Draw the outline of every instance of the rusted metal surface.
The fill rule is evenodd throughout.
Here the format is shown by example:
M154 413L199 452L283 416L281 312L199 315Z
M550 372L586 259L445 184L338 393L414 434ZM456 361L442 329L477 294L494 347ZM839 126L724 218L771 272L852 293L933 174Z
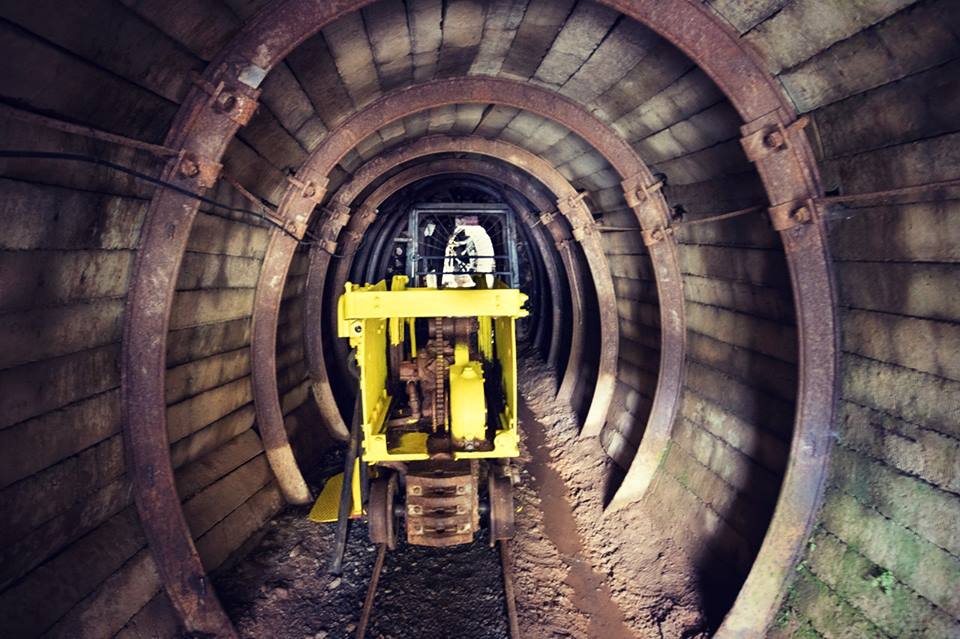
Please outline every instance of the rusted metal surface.
M165 188L154 193L143 227L126 300L121 365L121 403L126 462L141 523L163 587L186 632L216 637L236 637L235 629L224 612L207 577L183 514L170 460L165 398L166 342L175 284L199 202ZM210 170L205 167L219 167L220 159L241 124L230 113L237 103L215 104L203 90L194 86L181 105L162 146L176 151L178 155L166 165L161 178L197 194L209 187ZM236 38L204 72L205 81L246 99L247 106L259 98L258 83L250 80L250 65L267 69L279 60L264 60L257 53L263 35L253 29ZM352 8L344 3L321 3L302 9L310 12L311 33ZM261 17L283 26L290 14L264 12ZM182 160L189 157L192 167Z
M939 201L951 199L955 200L959 197L946 191L960 187L960 179L945 180L871 192L852 193L823 197L818 200L818 204L862 204L868 206L875 206L884 204L909 202L914 203L932 200Z
M406 473L406 526L408 543L436 547L445 547L472 542L479 527L479 514L478 479L479 465L476 460L452 462L422 462L417 465L417 471Z
M519 216L529 230L529 234L536 245L545 274L546 283L550 290L551 299L549 341L545 349L547 366L553 370L557 370L557 364L562 346L564 318L564 302L561 298L565 294L570 295L566 285L568 278L562 278L550 249L547 237L548 233L542 228L537 219L517 194L523 194L519 189L504 193L504 199ZM542 324L546 324L546 309L541 308ZM505 173L516 176L517 172L505 171ZM567 272L574 267L570 264ZM503 180L499 180L502 184L508 184ZM557 240L553 238L555 249ZM547 332L541 327L541 333ZM528 201L534 201L527 196Z
M761 548L734 606L717 632L718 637L761 637L780 609L787 581L804 551L822 500L829 458L836 399L838 338L835 293L826 232L826 223L815 201L822 193L813 153L803 131L803 119L798 120L792 111L779 109L742 126L745 144L757 139L765 140L770 152L754 154L756 166L769 197L771 220L780 232L789 267L797 316L800 370L795 423L790 457L775 512Z
M355 639L364 639L366 635L366 630L368 626L379 581L385 561L387 546L388 545L380 542L370 581L358 624L355 633Z
M328 433L340 442L348 439L348 430L331 392L323 349L323 307L324 287L331 256L336 250L339 232L350 218L350 208L333 202L325 208L319 231L320 242L311 247L308 273L304 296L304 346L312 387L313 395Z
M369 538L372 543L385 546L391 550L395 549L397 545L397 517L394 509L398 483L397 474L388 470L380 470L381 475L371 481L368 505L367 504Z
M235 632L210 585L182 512L170 460L164 393L168 325L175 284L198 202L166 188L156 191L147 213L126 302L121 374L122 410L127 466L140 519L165 590L187 631L222 637L235 637ZM239 126L229 115L208 108L206 95L197 89L188 96L164 145L183 149L181 153L167 164L161 178L187 190L202 194L211 176L199 166L219 166L219 159ZM196 158L197 171L183 170L184 157ZM255 99L258 93L244 87L235 89Z
M326 177L313 177L292 182L278 208L277 216L284 224L286 231L275 230L270 237L266 253L277 257L263 262L256 287L252 317L250 350L252 387L257 423L268 459L279 486L287 502L293 504L307 504L312 498L292 451L285 428L277 385L276 354L277 326L282 295L289 267L298 245L298 239L302 238L313 210L325 193Z
M570 221L573 237L580 245L586 256L598 301L600 324L600 347L598 371L588 411L580 433L581 437L594 437L599 435L605 423L616 385L618 370L619 348L619 314L612 276L594 220L584 201L584 194L574 193L560 194L556 204L561 214ZM566 386L562 384L557 396L560 401L568 401L567 392L572 395L576 390L576 382Z
M506 540L498 542L501 560L501 565L504 583L505 604L507 610L509 635L510 639L520 639L520 634L517 611L513 575L513 562L510 542Z
M254 302L251 331L251 377L258 427L268 460L286 501L292 504L306 504L311 502L312 497L295 459L287 436L281 407L276 389L276 337L280 303L289 265L297 244L287 235L275 234L270 237L270 247L282 241L283 247L274 249L276 253L287 251L288 259L265 263L261 269Z
M147 152L159 157L167 157L179 155L178 150L162 145L158 145L104 131L91 127L72 123L20 109L4 104L0 104L0 115L23 122L37 125L71 134L133 148Z
M489 502L490 540L491 546L498 541L505 541L513 538L515 534L515 509L513 495L513 480L510 467L506 465L491 464L488 470L488 492Z
M792 225L781 232L792 281L797 316L800 357L799 385L791 456L774 516L750 573L731 610L717 632L716 637L762 637L775 618L793 569L803 552L822 499L837 392L837 326L834 281L823 219L816 210L809 211L812 220ZM643 23L681 49L714 80L747 123L742 132L747 139L752 135L776 150L755 161L772 207L791 202L803 202L823 196L815 160L792 105L757 54L722 20L705 5L691 0L600 0L605 4ZM634 464L646 467L656 460L649 455L650 426L661 420L653 413ZM673 301L664 298L657 279L662 310ZM664 389L659 385L653 411ZM662 250L659 242L651 247L651 253Z

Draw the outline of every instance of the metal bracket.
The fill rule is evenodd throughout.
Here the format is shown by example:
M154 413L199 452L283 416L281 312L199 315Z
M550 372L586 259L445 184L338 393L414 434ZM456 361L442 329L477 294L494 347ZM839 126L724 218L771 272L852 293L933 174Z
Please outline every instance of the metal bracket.
M573 226L572 231L573 238L578 242L583 243L588 238L597 236L597 229L595 223L585 223L585 224Z
M646 174L640 174L625 180L621 183L624 193L625 199L629 207L633 208L640 205L663 188L664 182L661 180L648 184L645 183Z
M556 213L548 211L545 211L540 213L538 217L539 221L543 226L547 226L554 221L556 217Z
M347 239L351 240L354 246L359 245L363 237L363 233L356 231L349 230L341 232Z
M665 240L668 236L673 234L673 229L669 227L660 227L650 230L642 230L641 233L645 246L651 246Z
M339 202L332 202L322 209L325 215L325 225L332 229L336 233L348 223L350 218L350 207Z
M588 193L585 191L558 200L557 205L558 209L563 212L566 217L571 218L570 212L576 207L582 204Z
M299 217L294 220L287 220L283 223L284 229L298 240L302 240L306 233L307 227L307 221Z
M329 180L326 177L321 180L301 180L294 176L287 176L288 182L300 190L300 196L317 204L323 200Z
M222 169L222 164L204 159L191 152L184 149L178 154L177 171L180 177L195 180L198 186L202 188L212 188L216 183Z
M816 202L810 198L805 200L797 200L770 207L768 210L773 228L777 231L784 231L803 224L807 224L812 223L817 212Z
M214 85L198 74L193 77L193 83L210 96L206 104L216 112L227 116L241 127L247 125L258 108L257 96L259 96L259 91L255 91L253 96L247 95L240 91L227 88L225 81L221 80L218 84Z
M361 207L361 208L356 215L358 222L364 227L365 227L372 223L377 218L377 210L366 207Z
M786 150L790 147L789 137L795 131L804 129L810 120L804 115L786 126L778 121L771 125L762 127L748 134L741 138L741 144L748 160L754 163L763 158L773 153ZM743 128L750 128L749 124Z
M336 255L337 242L334 240L324 239L320 239L318 243L319 248L324 251L331 255Z

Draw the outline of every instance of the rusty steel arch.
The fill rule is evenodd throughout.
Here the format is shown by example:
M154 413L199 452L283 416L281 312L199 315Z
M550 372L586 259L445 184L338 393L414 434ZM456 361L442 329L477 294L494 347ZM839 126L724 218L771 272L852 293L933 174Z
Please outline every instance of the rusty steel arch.
M682 50L717 83L744 119L744 142L767 190L771 212L784 243L797 308L801 363L796 417L791 456L774 517L751 572L717 636L761 636L780 606L784 585L801 553L822 498L836 396L837 330L835 295L824 221L816 206L822 191L813 153L798 124L795 110L756 54L717 16L695 0L597 0L650 27ZM182 513L170 462L163 391L166 338L175 283L198 202L175 191L164 189L153 194L142 233L125 308L121 381L121 398L124 438L138 512L165 590L187 630L225 637L237 636L207 580ZM205 69L202 83L192 87L173 122L164 144L181 152L167 163L160 176L188 191L202 193L214 184L226 145L254 111L260 85L269 71L299 44L336 19L371 3L375 0L287 0L264 9L242 28ZM617 501L620 505L642 496L662 455L676 409L674 390L665 383L666 350L661 351L661 375L645 436ZM322 196L324 179L300 189L286 207L295 229ZM652 255L673 244L659 240L669 234L669 220L646 215ZM624 185L631 203L649 183L627 178ZM661 306L674 297L663 290L679 283L658 280ZM673 321L663 329L671 334L684 326ZM670 383L682 380L682 360L675 376ZM219 87L213 98L204 87Z
M332 198L328 207L329 215L322 227L321 234L332 241L339 235L341 225L355 217L349 214L351 202L381 175L406 162L441 153L460 152L498 158L534 177L557 197L557 206L571 226L575 237L580 228L580 243L597 293L601 319L601 351L597 386L584 425L585 436L597 435L605 420L613 394L617 371L619 333L616 300L611 273L589 210L570 183L550 164L532 153L513 144L474 136L455 137L440 135L426 137L387 152L365 163L350 182L343 185ZM575 330L564 377L557 396L562 401L568 401L575 393L583 350L583 337ZM326 376L319 365L324 356L320 338L314 330L306 342L308 365L312 373L316 371L318 380L325 380ZM316 326L320 316L318 305L322 303L316 285L322 286L318 277L308 278L306 309L308 326ZM329 388L322 388L322 381L317 393L324 413L334 420L338 414ZM347 225L347 245L342 251L350 252L359 241L360 230ZM314 254L311 258L311 274L319 275L330 259ZM554 223L553 205L537 200L548 227ZM334 290L338 290L346 281L346 272L342 267L334 278ZM584 323L579 299L574 304L574 321L578 326ZM368 207L357 213L365 230L364 218L373 216L375 210ZM337 431L342 427L342 419L333 426Z
M536 228L542 222L522 203L520 195L530 201L541 211L550 201L515 173L487 160L467 158L446 158L415 165L393 176L362 200L336 246L342 255L351 255L361 237L376 218L372 213L394 193L420 180L441 175L467 174L485 177L501 183L511 190L503 196L531 230L539 252L543 256L548 279L552 284L552 291L559 290L560 275L554 263L549 260L550 247ZM311 327L322 326L324 288L328 279L329 253L314 246L318 259L311 262L306 294L310 297L305 304L305 314ZM325 355L317 340L308 347L316 350L307 354L311 370L315 367L326 367ZM338 290L347 281L349 264L343 259L333 275L333 291ZM332 402L324 406L322 412L334 414L343 423L329 386L317 401ZM552 330L550 351L555 351L559 346L560 330ZM564 259L568 278L577 276L578 266ZM558 305L553 305L553 326L559 326L562 310ZM558 239L554 236L553 250L559 252L558 242L569 242L569 239ZM556 233L562 236L563 230L557 229Z

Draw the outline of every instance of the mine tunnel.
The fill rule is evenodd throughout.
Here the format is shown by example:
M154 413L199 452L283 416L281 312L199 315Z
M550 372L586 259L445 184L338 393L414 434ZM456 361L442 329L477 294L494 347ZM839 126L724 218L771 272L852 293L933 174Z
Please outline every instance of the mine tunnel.
M0 570L0 637L562 638L960 637L960 368L960 5L954 0L3 0L0 4ZM377 423L408 427L396 440L428 442L421 459L455 460L475 523L458 545L416 543L413 463L388 461L410 449L384 439L381 466L372 466L373 403L400 407ZM414 320L419 304L392 303L390 314L348 322L351 294L375 301L433 299L436 318ZM310 518L332 493L337 521ZM477 440L454 442L453 425L470 422ZM367 384L376 370L394 384Z

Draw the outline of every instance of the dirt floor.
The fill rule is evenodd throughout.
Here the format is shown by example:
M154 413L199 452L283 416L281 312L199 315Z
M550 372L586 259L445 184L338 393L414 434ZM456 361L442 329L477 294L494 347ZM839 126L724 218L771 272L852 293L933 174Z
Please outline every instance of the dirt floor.
M512 546L521 635L526 638L697 638L706 636L688 561L676 545L648 526L640 505L601 517L606 458L597 443L577 439L576 417L552 400L556 382L533 357L522 361L521 421L524 438L520 463L521 484L516 487L517 534ZM353 636L376 554L362 522L352 524L343 575L334 578L327 571L335 526L314 524L306 519L306 509L290 508L269 523L259 544L241 561L215 576L217 591L242 637L339 639ZM398 550L388 552L367 637L387 639L504 639L508 637L499 555L482 536L470 545L445 549L406 546L402 529Z

